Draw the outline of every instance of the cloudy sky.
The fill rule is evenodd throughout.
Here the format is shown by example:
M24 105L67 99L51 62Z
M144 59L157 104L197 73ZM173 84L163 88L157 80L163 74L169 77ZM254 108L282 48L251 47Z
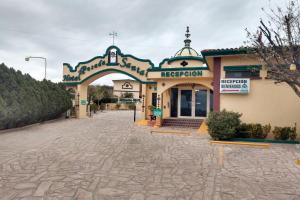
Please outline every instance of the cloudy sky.
M138 57L150 59L157 65L163 59L172 55L183 46L185 27L190 25L191 37L192 41L191 46L199 52L204 49L234 47L241 46L246 39L245 29L246 27L254 31L258 24L259 18L264 16L260 7L268 7L269 1L265 0L168 0L35 0L0 0L0 63L4 62L8 66L20 70L24 73L28 73L33 77L40 80L44 77L44 69L42 60L31 60L27 62L23 59L27 56L39 56L46 57L48 62L47 79L57 82L62 80L62 63L66 62L74 66L81 61L85 61L95 56L104 54L107 47L113 43L109 33L115 30L118 34L116 44L124 54L132 54ZM119 79L127 76L116 74L111 74L96 81L95 84L111 84L111 79ZM285 5L286 0L272 0L271 5Z

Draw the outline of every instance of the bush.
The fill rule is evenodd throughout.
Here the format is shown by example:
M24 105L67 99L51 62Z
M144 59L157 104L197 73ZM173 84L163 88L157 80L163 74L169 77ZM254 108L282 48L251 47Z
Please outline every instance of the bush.
M240 120L241 114L224 110L220 112L210 112L207 121L209 135L215 140L224 140L234 138L236 134L236 131L239 126L241 122Z
M258 123L254 124L249 124L243 123L237 128L237 132L236 137L239 138L253 138L262 139L266 138L271 129L271 125L269 124L264 126Z
M119 110L121 106L121 104L117 103L116 105L116 109Z
M106 109L106 104L102 104L104 103L100 104L100 110L102 111Z
M112 98L114 97L110 98L105 98L101 99L99 103L102 103L100 104L105 103L103 104L107 103L105 104L110 103L117 103L118 102L118 98Z
M98 109L98 105L94 103L90 105L90 108L92 112L96 113Z
M130 110L134 110L136 106L134 103L130 103L128 106L128 107Z
M262 126L264 137L262 138L266 138L270 132L271 130L271 125L269 124Z
M239 124L241 125L237 127L236 132L236 137L239 138L250 138L251 136L251 124L241 123L243 124Z
M62 83L57 84L47 80L39 81L35 80L27 74L23 75L20 71L16 71L12 68L7 68L4 64L0 64L0 129L4 129L18 127L43 121L56 118L71 108L72 104L71 99L71 95L65 89Z
M296 130L296 126L294 127L275 127L273 131L274 137L277 140L295 140L297 135Z

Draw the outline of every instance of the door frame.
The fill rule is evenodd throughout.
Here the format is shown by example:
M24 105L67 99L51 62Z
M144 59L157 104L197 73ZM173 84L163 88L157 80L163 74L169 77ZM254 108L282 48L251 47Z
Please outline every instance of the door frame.
M178 99L177 114L178 118L191 118L202 119L206 119L210 111L210 89L207 88L202 86L195 86L194 88L186 86L182 86L184 87L177 87L178 89ZM195 90L206 90L207 93L206 98L207 103L206 108L206 117L195 116L196 101L195 96ZM191 107L192 111L191 112L191 116L181 116L181 90L191 90L192 92L192 103Z

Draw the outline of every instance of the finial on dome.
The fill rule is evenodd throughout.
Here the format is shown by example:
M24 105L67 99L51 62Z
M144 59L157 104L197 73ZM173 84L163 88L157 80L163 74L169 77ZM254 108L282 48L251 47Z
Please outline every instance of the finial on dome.
M188 38L192 35L189 33L189 26L187 26L186 33L185 35L186 37L185 41L184 39L185 47L190 47L191 40Z

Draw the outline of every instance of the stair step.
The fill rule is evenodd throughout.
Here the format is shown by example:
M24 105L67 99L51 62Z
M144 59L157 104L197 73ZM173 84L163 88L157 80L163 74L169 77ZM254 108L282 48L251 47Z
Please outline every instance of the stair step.
M181 119L183 118L178 119L174 118L169 118L171 119L165 119L163 120L163 124L161 125L165 126L169 126L184 127L195 128L199 128L201 124L204 121L201 119Z

